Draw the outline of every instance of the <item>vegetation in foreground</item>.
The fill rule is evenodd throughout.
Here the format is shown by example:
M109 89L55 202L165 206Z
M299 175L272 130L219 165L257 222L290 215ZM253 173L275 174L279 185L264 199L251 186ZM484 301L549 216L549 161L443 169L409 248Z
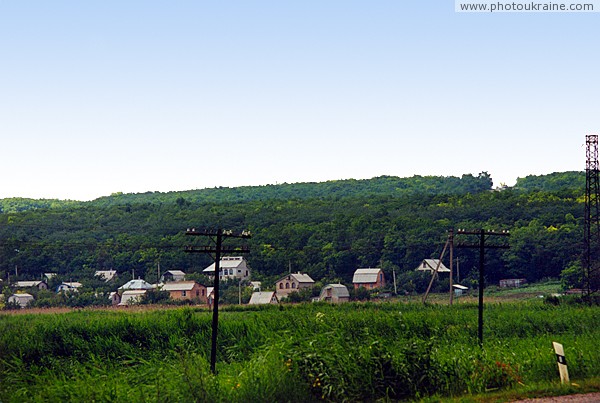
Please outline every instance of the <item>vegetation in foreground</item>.
M486 305L485 346L480 349L477 342L477 308L473 303L452 306L390 303L353 303L336 306L317 304L252 308L232 307L220 315L219 352L216 377L209 372L209 362L211 317L207 311L181 308L164 311L127 312L121 311L80 311L64 314L0 316L0 401L320 401L358 401L384 399L400 400L495 393L502 391L528 390L533 385L555 383L558 377L552 340L564 344L571 378L576 381L600 377L600 351L597 347L600 331L600 312L599 308L572 304L549 304L542 301Z

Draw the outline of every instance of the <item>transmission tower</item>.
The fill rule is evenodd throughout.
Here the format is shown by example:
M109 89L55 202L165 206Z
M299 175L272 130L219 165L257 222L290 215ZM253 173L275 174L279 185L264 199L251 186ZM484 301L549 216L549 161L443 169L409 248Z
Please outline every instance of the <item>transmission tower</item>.
M600 262L600 188L598 154L598 135L586 135L586 186L585 209L585 223L584 240L585 246L584 269L584 293L588 296L598 291L600 283L600 272L598 269Z

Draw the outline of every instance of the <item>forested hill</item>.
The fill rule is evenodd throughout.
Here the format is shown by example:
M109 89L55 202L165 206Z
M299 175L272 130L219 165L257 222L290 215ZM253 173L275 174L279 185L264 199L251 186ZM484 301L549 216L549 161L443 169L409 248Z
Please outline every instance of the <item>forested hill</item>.
M406 179L384 177L361 181L334 181L321 184L303 184L140 195L119 195L91 202L68 204L0 214L0 279L15 274L24 280L39 279L43 273L54 272L66 279L81 280L92 278L95 270L114 269L125 279L131 278L131 271L155 283L158 261L163 270L179 269L189 273L199 273L211 262L209 256L184 254L182 249L192 241L184 235L187 227L251 230L249 262L255 279L271 281L291 268L305 272L320 281L351 281L353 271L360 267L382 267L389 277L393 270L408 287L415 280L411 277L422 259L438 257L450 228L510 229L510 250L491 251L486 257L488 278L492 284L501 278L525 277L531 282L547 277L558 277L565 268L575 268L581 258L583 233L585 175L577 171L543 176L532 176L519 180L517 187L491 192L491 178L486 174L456 178L413 177ZM458 254L461 277L476 281L477 251L463 249Z
M206 203L234 203L254 201L310 199L315 198L340 198L372 196L386 196L401 197L419 195L452 195L473 194L492 189L493 183L491 176L485 171L478 175L466 174L460 177L424 176L417 175L406 178L391 176L383 176L362 180L350 179L319 182L267 185L262 186L222 187L170 192L117 193L86 202L68 200L13 198L0 199L0 213L12 213L38 209L47 209L82 206L107 207L118 205L174 203L180 205L194 205ZM585 172L565 172L539 176L531 175L518 179L514 190L527 191L547 191L552 192L585 189Z
M492 180L488 173L484 172L476 176L467 173L461 177L421 176L416 175L409 178L402 178L391 176L384 176L362 180L349 179L345 180L336 180L317 183L302 183L236 187L232 188L223 187L171 192L117 193L87 202L52 200L39 200L20 198L0 199L0 213L10 213L42 208L55 208L79 206L108 207L118 205L149 204L165 204L194 205L206 203L234 203L254 201L304 199L321 198L343 198L361 196L388 195L400 197L420 194L425 195L478 193L492 188Z
M257 186L247 186L231 188L223 187L176 192L150 192L134 194L116 194L91 201L91 205L104 207L114 205L146 203L169 203L188 204L211 203L234 203L254 201L311 199L316 198L340 198L372 196L379 195L400 196L447 194L451 195L471 193L476 193L491 189L493 184L492 179L486 171L476 176L467 173L461 177L421 176L416 175L408 178L401 178L393 176L383 176L370 179L359 180L353 179L337 180L315 183L300 183Z
M29 210L42 209L49 209L75 206L81 204L81 202L67 200L49 199L12 198L7 198L3 199L0 199L0 213L12 213L21 212Z

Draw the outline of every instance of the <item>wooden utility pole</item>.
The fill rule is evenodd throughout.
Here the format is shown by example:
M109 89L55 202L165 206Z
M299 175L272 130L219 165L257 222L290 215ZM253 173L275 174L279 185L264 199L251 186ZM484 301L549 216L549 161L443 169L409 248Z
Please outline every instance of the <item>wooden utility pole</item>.
M204 246L200 247L192 246L187 246L184 252L193 253L207 253L215 255L214 287L213 292L213 306L212 327L211 350L211 372L216 375L217 333L218 335L218 318L220 261L223 253L250 253L247 247L228 249L223 249L223 238L249 238L252 236L248 230L238 234L228 230L219 229L215 231L198 231L194 228L186 230L186 235L197 236L206 236L212 238L216 247Z
M438 271L447 248L449 244L449 239L448 239L445 244L435 269L432 274L432 276L425 294L423 298L423 303L425 303L432 286L434 279L437 277Z
M482 229L474 231L469 231L462 229L458 229L456 234L473 235L477 235L479 238L479 244L460 244L456 247L463 248L475 248L479 249L479 290L478 313L478 336L479 344L483 346L483 312L484 308L483 301L483 297L485 285L485 265L484 260L486 248L491 249L509 249L508 245L486 245L486 236L508 236L511 234L507 231L503 231L499 232L486 230Z

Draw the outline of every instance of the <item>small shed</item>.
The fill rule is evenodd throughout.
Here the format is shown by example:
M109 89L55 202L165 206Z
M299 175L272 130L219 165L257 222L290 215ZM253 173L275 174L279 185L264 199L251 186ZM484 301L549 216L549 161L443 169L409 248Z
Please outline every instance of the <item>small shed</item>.
M14 303L18 304L21 308L25 308L30 302L34 300L34 298L31 294L25 293L21 293L17 294L14 294L9 297L7 302L10 303Z
M322 289L319 297L319 301L329 302L333 303L337 303L348 302L350 298L349 292L346 286L341 284L328 284Z
M465 286L458 284L453 284L452 286L454 290L455 295L458 296L462 295L467 292L469 288Z
M270 304L276 304L279 302L276 293L273 291L265 291L261 292L255 292L253 293L249 302L249 305Z
M121 301L121 296L118 292L114 291L112 292L110 292L109 297L108 297L111 302L112 305L114 306L118 305Z

